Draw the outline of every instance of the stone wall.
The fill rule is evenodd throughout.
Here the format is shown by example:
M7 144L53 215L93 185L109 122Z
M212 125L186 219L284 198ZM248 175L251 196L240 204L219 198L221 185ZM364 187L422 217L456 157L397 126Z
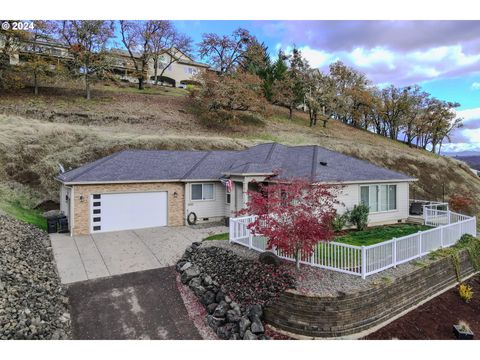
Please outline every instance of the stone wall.
M455 270L451 258L446 257L399 278L387 285L381 285L362 292L336 297L320 297L302 294L295 291L288 291L282 294L276 303L265 310L265 318L267 322L279 329L295 334L312 337L339 337L359 333L385 321L417 304L438 292L456 283ZM464 250L460 255L460 261L461 277L463 278L474 273L474 269L470 263L468 253Z
M184 195L184 183L126 183L124 184L107 184L85 185L74 185L74 214L73 231L74 235L88 234L90 231L90 206L91 194L152 191L166 191L168 194L168 226L179 226L184 225L184 208L185 204ZM177 192L177 198L174 197L174 192Z

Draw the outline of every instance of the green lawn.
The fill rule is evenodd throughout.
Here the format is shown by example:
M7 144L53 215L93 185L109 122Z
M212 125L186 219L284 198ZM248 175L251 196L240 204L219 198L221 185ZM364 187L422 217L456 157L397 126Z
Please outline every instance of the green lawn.
M400 224L398 225L374 227L361 231L352 231L345 235L337 238L333 241L351 245L362 246L366 246L375 244L408 235L421 231L431 229L431 227L422 225L412 224Z
M27 223L32 224L46 231L47 229L47 225L45 217L38 211L24 208L17 203L7 202L0 202L0 208L6 213L19 220Z
M204 240L208 241L213 240L228 240L229 238L229 233L223 233L219 234L213 235L203 239Z

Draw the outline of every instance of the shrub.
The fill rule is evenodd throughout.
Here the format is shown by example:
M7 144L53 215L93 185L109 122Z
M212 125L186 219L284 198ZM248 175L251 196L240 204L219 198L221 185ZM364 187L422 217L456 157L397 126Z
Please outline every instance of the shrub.
M459 287L459 294L461 299L467 303L470 302L473 297L473 292L472 287L464 283L461 283Z
M472 208L474 204L474 202L471 198L456 194L450 197L449 202L449 206L453 211L466 214L471 214L472 212Z
M355 225L358 230L363 230L367 227L368 223L368 220L369 208L367 205L363 204L359 204L354 206L354 207L350 212L349 221L353 224Z
M343 214L337 214L333 219L331 224L332 228L335 232L339 232L340 231L345 227L349 220L350 214L351 213L347 212Z

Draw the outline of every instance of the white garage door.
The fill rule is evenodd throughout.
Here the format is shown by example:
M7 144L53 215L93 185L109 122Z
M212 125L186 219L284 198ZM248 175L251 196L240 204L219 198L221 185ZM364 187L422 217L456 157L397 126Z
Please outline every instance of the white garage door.
M105 194L97 194L91 195L91 233L110 231L114 231L143 228L165 226L167 225L167 192L145 192L143 193L127 193Z

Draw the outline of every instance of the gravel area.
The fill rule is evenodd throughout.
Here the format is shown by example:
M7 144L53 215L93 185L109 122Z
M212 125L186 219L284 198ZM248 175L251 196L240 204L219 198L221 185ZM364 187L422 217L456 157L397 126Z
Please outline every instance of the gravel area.
M48 234L34 226L25 224L5 215L0 215L0 339L71 339L71 329L68 299L56 272L49 242Z
M428 255L398 266L395 268L391 268L363 279L359 276L352 275L339 272L302 265L300 271L295 271L294 263L287 261L283 261L287 266L291 267L292 274L296 276L296 287L297 291L307 294L313 294L319 296L335 296L342 293L349 294L363 291L373 287L389 284L396 279L416 270L421 266L425 265L433 261L428 256ZM204 241L201 246L212 246L219 247L230 250L242 257L252 260L258 259L260 253L237 244L232 244L227 241Z

